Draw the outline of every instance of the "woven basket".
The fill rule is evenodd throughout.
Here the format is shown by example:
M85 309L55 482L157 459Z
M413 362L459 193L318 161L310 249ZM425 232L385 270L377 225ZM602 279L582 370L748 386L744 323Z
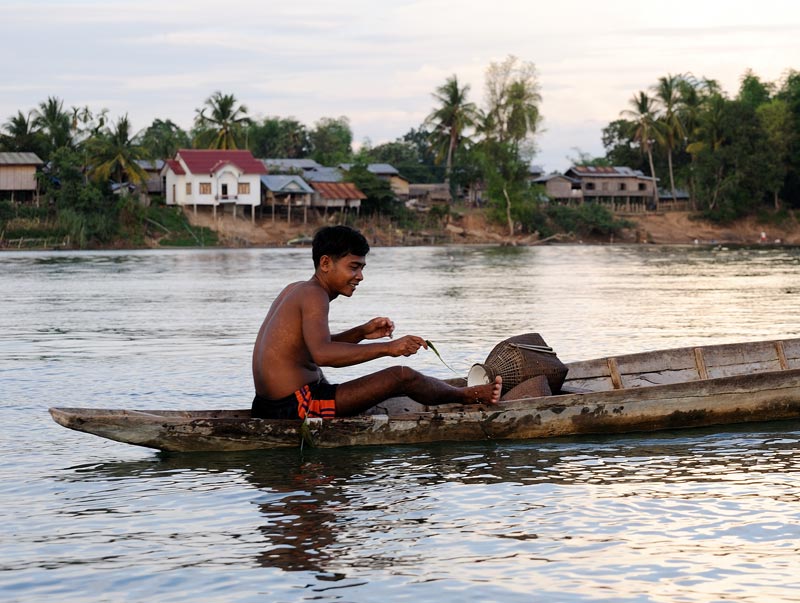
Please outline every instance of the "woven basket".
M543 374L526 380L513 388L500 399L503 401L517 400L521 399L544 397L552 395L547 378Z
M559 392L568 370L539 334L532 333L512 337L498 344L490 353L483 364L474 364L468 375L468 385L492 382L498 374L502 377L502 389L504 394L527 380L540 375L546 376L551 392Z

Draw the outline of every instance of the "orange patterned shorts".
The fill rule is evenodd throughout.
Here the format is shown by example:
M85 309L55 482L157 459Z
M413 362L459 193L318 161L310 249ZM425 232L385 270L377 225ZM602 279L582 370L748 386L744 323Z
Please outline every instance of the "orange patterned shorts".
M336 416L335 394L337 386L323 381L323 382L306 385L288 396L277 400L271 400L256 394L252 406L252 416L267 419L303 419L307 417L314 418L332 418Z

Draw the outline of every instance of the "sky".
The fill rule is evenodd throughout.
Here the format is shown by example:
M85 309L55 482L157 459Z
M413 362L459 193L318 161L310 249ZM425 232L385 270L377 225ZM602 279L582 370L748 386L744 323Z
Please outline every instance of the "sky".
M538 151L534 161L548 172L565 170L580 153L603 155L601 129L619 117L636 91L649 89L663 75L688 73L717 80L728 94L735 97L743 73L749 68L764 81L779 82L788 69L800 70L800 3L795 0L674 0L667 2L624 0L544 2L540 0L303 0L299 2L267 0L150 0L18 1L0 0L0 124L35 107L51 95L63 99L66 107L107 108L112 119L128 114L135 130L146 128L155 119L169 119L188 130L197 110L214 91L235 95L253 117L294 117L311 128L320 117L349 117L356 145L390 142L419 126L436 105L431 94L452 75L470 86L469 99L484 107L484 76L488 66L511 55L536 64L543 120L535 141Z

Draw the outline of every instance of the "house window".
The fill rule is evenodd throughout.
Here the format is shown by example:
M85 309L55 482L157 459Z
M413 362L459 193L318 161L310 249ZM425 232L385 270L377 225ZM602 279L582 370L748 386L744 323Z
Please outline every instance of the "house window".
M641 191L645 191L646 189L646 184L644 183L638 183L638 190Z
M186 185L186 195L191 195L192 193L192 186L191 182L187 182Z
M619 183L619 190L622 191L626 191L627 189L627 184L623 182L621 183Z
M249 195L250 193L250 183L248 182L242 182L238 183L238 194L241 195Z
M593 182L587 182L586 185L586 190L592 191L595 190L595 183Z
M210 195L211 193L211 183L205 182L201 182L199 185L199 190L200 194L206 195Z
M228 185L224 183L222 184L221 185L221 197L223 198L227 198L228 196Z

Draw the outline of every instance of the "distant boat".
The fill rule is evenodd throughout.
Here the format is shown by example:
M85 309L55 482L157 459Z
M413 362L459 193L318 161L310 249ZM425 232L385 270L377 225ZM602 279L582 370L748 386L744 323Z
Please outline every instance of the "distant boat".
M312 238L308 236L303 235L291 239L287 241L287 245L303 245L303 246L312 244L313 240Z
M63 426L114 440L166 451L232 451L300 446L304 439L309 446L330 447L462 441L543 438L589 434L616 434L782 420L800 419L800 339L781 340L672 349L601 358L568 364L567 379L557 395L520 399L489 406L452 405L424 407L406 399L395 399L388 407L399 408L402 414L374 414L343 418L307 420L305 428L300 420L270 420L251 418L249 410L112 410L89 408L50 408L53 419Z

